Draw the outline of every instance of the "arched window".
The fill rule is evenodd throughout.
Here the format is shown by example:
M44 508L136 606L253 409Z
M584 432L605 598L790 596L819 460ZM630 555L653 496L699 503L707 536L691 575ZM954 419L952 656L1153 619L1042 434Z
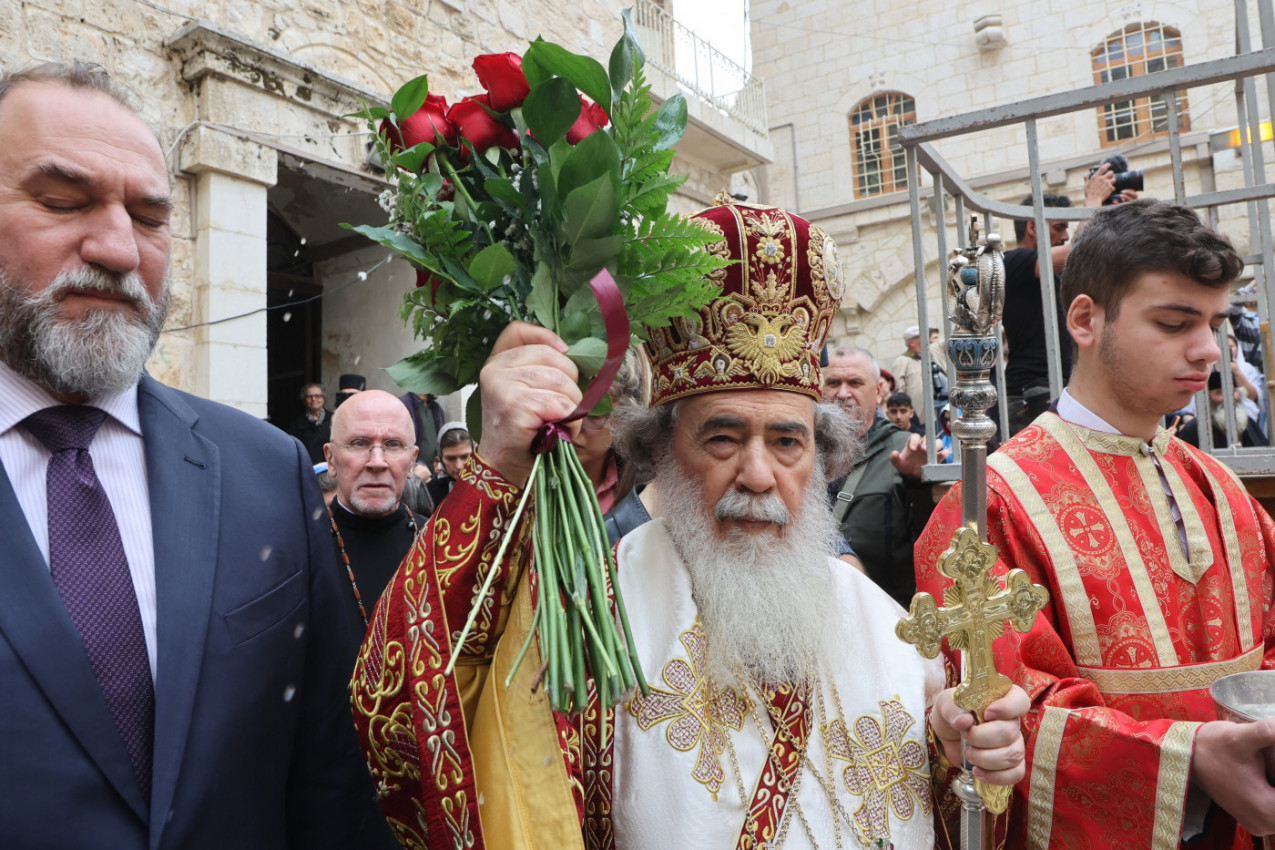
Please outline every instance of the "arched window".
M851 115L852 159L856 176L855 197L864 197L904 190L908 187L905 154L897 139L899 127L916 122L915 103L912 97L898 92L886 92L865 99L856 106Z
M1102 83L1146 74L1181 66L1183 61L1179 30L1153 22L1132 24L1113 34L1092 55L1095 82ZM1164 96L1152 96L1105 105L1099 109L1099 127L1102 146L1107 147L1168 135L1168 108ZM1179 130L1190 129L1185 92L1176 92Z

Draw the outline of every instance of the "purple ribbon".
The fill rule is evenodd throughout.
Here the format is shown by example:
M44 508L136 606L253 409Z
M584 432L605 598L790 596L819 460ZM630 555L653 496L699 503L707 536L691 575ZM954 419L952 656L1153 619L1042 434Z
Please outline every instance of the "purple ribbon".
M602 314L607 336L607 355L602 367L589 383L577 408L567 418L543 425L538 431L532 445L532 453L539 454L551 450L559 440L570 442L569 432L562 426L585 417L608 392L619 370L629 345L630 325L621 294L611 274L604 268L589 283Z

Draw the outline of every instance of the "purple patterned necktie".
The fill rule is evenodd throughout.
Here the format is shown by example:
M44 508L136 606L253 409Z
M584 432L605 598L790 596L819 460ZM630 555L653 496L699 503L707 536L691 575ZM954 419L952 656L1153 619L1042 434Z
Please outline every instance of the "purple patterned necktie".
M49 555L52 578L68 612L83 641L90 664L100 684L115 723L123 739L142 795L149 803L151 780L154 715L154 694L139 607L114 512L96 473L88 447L107 414L101 408L70 405L47 408L24 419L22 425L52 453L47 472Z

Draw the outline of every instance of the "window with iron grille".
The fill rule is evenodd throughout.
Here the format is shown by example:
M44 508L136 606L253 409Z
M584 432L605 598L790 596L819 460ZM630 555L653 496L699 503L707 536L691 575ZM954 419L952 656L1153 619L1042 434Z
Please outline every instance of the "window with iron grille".
M900 126L916 123L915 104L913 97L897 92L887 92L867 98L860 102L851 113L852 159L856 176L855 197L865 197L904 190L908 187L905 155L897 137Z
M1093 51L1092 58L1095 82L1102 83L1143 75L1181 66L1183 59L1179 30L1152 22L1132 24L1108 37L1102 45ZM1106 104L1098 109L1099 132L1102 146L1109 147L1168 135L1168 106L1164 94ZM1185 92L1179 90L1176 94L1179 130L1189 130L1189 119Z

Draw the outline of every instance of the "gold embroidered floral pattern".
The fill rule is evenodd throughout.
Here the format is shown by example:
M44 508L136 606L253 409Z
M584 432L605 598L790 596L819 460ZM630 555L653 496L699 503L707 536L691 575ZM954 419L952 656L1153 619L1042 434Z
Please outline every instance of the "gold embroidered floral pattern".
M688 752L698 747L696 763L692 772L693 778L708 788L714 801L725 777L720 757L726 746L726 728L740 730L751 705L732 688L727 687L714 691L712 680L704 673L708 637L698 622L679 636L689 658L671 660L663 667L663 680L670 690L653 687L645 698L639 693L628 703L627 709L645 732L663 721L670 721L664 735L669 744L678 751Z
M907 731L916 723L897 696L894 700L880 702L881 718L864 714L853 722L853 737L839 718L830 723L823 734L832 757L851 763L843 770L843 783L850 793L864 800L853 816L855 831L862 844L890 838L890 813L902 820L910 820L918 811L925 817L931 810L930 779L926 771L926 748L921 742L906 738Z
M732 263L716 271L711 281L722 284L722 295L697 312L697 319L676 319L665 328L652 328L648 346L653 362L653 405L718 387L787 389L819 398L818 355L845 286L834 242L820 228L778 209L726 202L691 218L722 238L707 249Z
M767 236L760 239L757 247L755 251L755 256L761 261L768 264L775 264L779 262L783 259L784 250L782 244L773 237Z
M754 253L758 260L769 265L775 265L783 260L785 251L782 240L791 239L788 224L781 215L762 214L758 215L749 223L748 228L758 241Z

